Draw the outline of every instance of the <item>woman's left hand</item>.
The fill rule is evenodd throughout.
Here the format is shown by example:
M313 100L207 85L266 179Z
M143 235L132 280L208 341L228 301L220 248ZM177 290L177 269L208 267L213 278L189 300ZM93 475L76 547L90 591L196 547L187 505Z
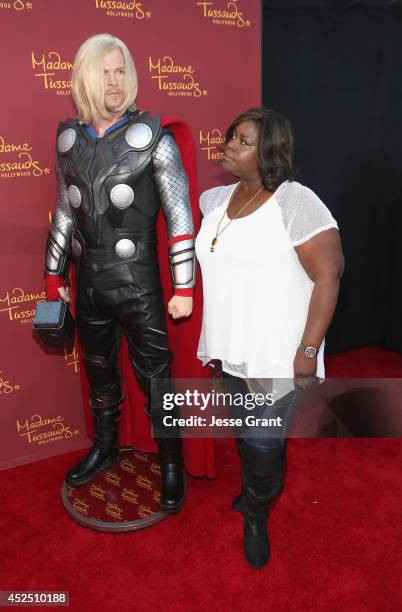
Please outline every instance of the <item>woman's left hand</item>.
M317 364L317 357L309 358L304 355L302 351L298 350L297 349L294 361L294 384L296 388L304 389L317 383L318 380L316 376Z

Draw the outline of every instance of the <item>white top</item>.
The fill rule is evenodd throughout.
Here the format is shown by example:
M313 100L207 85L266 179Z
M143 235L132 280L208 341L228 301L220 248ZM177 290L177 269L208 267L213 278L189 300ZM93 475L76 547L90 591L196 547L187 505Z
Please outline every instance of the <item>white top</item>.
M328 209L313 191L295 181L285 181L263 205L248 216L233 220L219 237L214 254L210 250L220 219L237 184L210 189L201 195L200 207L204 217L196 242L196 252L202 271L204 300L202 329L197 354L205 366L212 359L221 359L225 372L245 378L294 378L293 361L304 331L313 284L301 264L294 247L305 242L317 234L330 228L337 228L337 224ZM317 377L324 378L323 342L318 353ZM225 212L221 229L230 221Z

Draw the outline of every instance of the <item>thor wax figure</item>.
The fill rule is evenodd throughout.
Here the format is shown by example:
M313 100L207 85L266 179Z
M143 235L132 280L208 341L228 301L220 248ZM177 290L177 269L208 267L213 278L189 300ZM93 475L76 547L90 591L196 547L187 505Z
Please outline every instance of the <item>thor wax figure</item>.
M156 222L161 205L168 227L168 247L174 294L168 305L168 313L175 319L189 316L192 311L192 294L195 281L194 230L188 191L188 181L177 145L172 135L161 128L159 118L136 110L134 104L137 88L137 80L133 60L125 44L107 33L90 38L82 44L75 58L72 79L72 92L79 117L60 124L57 135L57 156L58 198L47 241L45 269L48 299L70 299L66 283L71 251L77 262L76 320L90 392L90 401L96 436L94 444L85 458L68 472L65 480L72 485L84 484L118 460L118 425L123 394L117 360L122 334L126 336L131 363L138 383L148 400L148 413L154 426L160 430L163 409L162 395L173 390L170 378L171 353L168 344L163 297L157 255ZM176 513L182 506L184 498L184 478L179 431L174 438L156 439L162 475L161 510Z

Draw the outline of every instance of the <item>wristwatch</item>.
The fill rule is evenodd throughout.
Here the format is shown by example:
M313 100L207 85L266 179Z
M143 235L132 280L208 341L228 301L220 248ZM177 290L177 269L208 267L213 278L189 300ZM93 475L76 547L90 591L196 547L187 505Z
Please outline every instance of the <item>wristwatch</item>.
M298 349L302 351L306 357L312 359L316 357L319 349L316 348L312 346L306 346L305 344L301 343L300 344L298 348Z

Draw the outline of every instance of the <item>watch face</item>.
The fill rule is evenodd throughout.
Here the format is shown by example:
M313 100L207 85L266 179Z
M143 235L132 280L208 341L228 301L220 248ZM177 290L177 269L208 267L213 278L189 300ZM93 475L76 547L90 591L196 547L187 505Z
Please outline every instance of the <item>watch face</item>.
M306 347L304 353L305 351L305 355L309 358L313 358L316 356L317 352L317 350L313 347Z

